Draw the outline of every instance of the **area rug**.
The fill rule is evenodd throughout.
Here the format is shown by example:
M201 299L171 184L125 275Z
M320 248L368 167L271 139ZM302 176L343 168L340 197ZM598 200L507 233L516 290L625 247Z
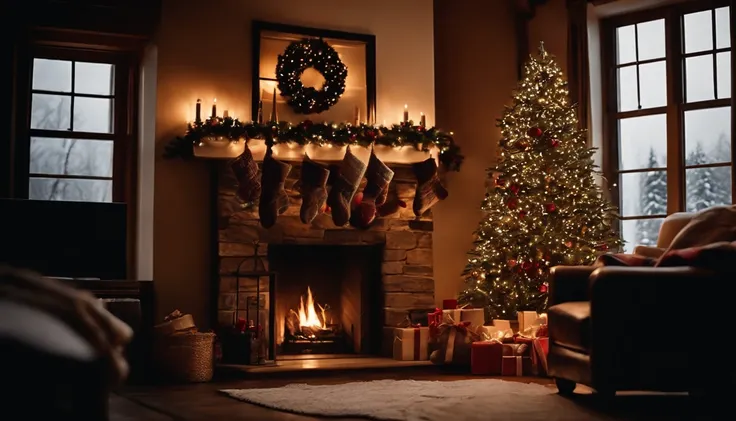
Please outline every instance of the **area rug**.
M285 387L261 389L230 389L221 391L232 398L273 409L299 414L330 417L363 418L386 421L483 421L506 420L545 421L598 421L608 419L589 411L570 400L556 394L556 389L539 385L493 379L480 379L476 380L442 381L386 380L329 385L291 384Z

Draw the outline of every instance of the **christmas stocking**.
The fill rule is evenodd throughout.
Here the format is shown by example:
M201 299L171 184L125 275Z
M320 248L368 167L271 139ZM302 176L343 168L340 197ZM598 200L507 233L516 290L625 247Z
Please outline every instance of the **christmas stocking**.
M400 199L397 192L395 188L388 188L387 191L387 196L386 200L382 205L377 208L377 215L380 217L386 217L395 214L401 210L401 208L407 208L407 203Z
M311 223L325 203L327 196L326 184L329 177L330 171L323 166L312 160L305 154L302 164L300 179L299 181L300 185L299 189L302 199L300 214L301 221L306 224Z
M261 193L261 183L258 177L258 166L254 160L251 152L246 145L242 154L231 163L231 168L238 182L238 187L236 193L238 199L247 206L254 204L258 199Z
M447 191L440 181L438 175L436 162L433 158L429 158L422 162L413 164L412 168L417 180L417 186L413 206L414 215L418 218L423 214L440 200L444 200L448 195Z
M348 223L350 219L351 209L351 202L361 181L366 168L365 164L352 154L348 145L344 158L339 167L339 173L335 179L327 199L327 204L331 209L333 221L337 227L341 227Z
M372 150L365 176L368 181L363 191L362 201L358 207L360 216L359 221L360 225L367 226L372 223L376 216L377 208L385 203L389 189L389 185L395 173L390 168L380 161Z
M276 222L277 215L285 212L289 204L289 199L284 189L284 183L291 169L291 165L284 163L273 158L271 149L269 148L264 159L262 166L262 188L259 206L259 212L260 224L265 228L271 228Z

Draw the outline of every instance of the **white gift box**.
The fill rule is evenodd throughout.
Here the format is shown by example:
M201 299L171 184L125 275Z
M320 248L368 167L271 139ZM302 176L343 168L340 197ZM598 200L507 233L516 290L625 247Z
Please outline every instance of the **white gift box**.
M429 327L417 327L415 328L394 328L393 357L396 360L406 361L419 360L429 360L428 352L429 334Z

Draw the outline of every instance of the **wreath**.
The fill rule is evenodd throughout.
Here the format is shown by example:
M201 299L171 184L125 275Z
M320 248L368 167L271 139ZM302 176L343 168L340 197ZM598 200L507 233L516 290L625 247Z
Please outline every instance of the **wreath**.
M304 39L300 41L292 42L283 53L279 55L276 70L276 77L281 95L289 98L288 103L297 113L304 114L320 113L327 110L336 103L344 92L347 75L347 68L334 49L322 39ZM326 80L320 90L311 87L305 87L300 79L303 73L307 68L312 68L321 73Z

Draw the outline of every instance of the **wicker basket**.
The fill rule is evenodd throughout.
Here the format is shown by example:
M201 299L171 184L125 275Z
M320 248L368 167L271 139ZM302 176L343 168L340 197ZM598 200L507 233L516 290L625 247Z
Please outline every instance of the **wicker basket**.
M209 382L213 376L214 350L215 333L188 332L165 336L157 337L156 358L159 366L165 375L176 381L191 382Z

